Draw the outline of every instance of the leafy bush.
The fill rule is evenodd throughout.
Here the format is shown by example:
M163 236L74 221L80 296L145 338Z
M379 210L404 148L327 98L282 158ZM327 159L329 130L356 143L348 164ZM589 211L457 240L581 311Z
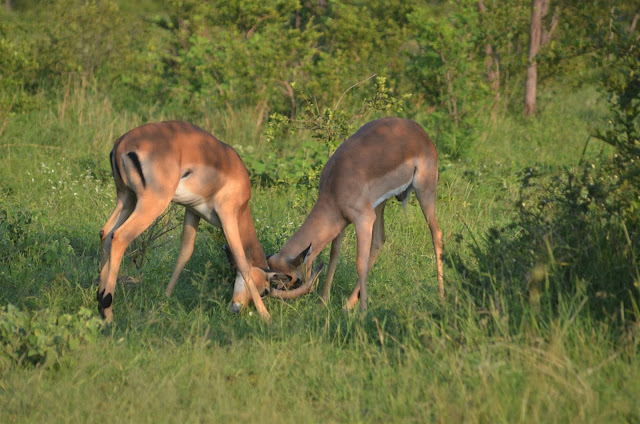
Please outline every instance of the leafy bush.
M34 224L38 221L39 213L27 210L20 210L3 203L0 198L0 263L12 268L17 268L26 264L32 267L39 265L51 266L55 265L60 266L65 258L73 254L73 250L68 239L64 237L53 239L48 238L34 229Z
M218 1L208 3L191 0L172 1L168 17L158 16L155 20L158 27L163 29L165 40L155 55L160 66L156 67L158 75L156 90L162 94L169 94L195 109L205 109L204 104L218 107L238 103L257 103L265 101L281 106L277 100L282 99L280 87L285 87L301 69L310 67L310 58L317 52L313 46L318 37L311 25L303 29L290 27L289 22L299 2L288 0L280 0L275 2L245 1L241 4Z
M595 319L617 318L640 320L640 315L637 306L640 302L640 270L637 260L640 254L640 227L630 219L621 201L627 194L616 191L620 177L613 172L611 164L600 166L590 163L575 170L565 170L558 173L551 173L538 167L529 168L522 172L522 184L517 217L507 226L492 229L481 242L474 241L468 245L475 260L474 264L462 260L463 243L461 236L456 240L457 248L453 249L453 264L469 283L468 289L480 307L489 309L497 302L502 304L502 308L523 312L529 306L548 312L546 318L551 319L564 307L563 300L580 301L587 298L586 307Z
M543 307L551 318L564 306L563 300L584 301L592 317L599 319L614 319L624 323L640 321L640 174L640 53L638 38L623 33L603 52L606 61L612 51L617 53L609 64L612 70L604 74L603 89L609 96L610 119L604 129L597 129L596 135L616 149L613 158L601 157L598 162L586 163L581 159L577 168L553 172L535 166L522 171L520 199L517 206L518 214L510 225L490 231L482 242L469 243L476 264L464 262L458 250L451 256L453 264L470 283L469 291L481 307L488 307L498 299L512 310L523 310L520 305L529 303L536 308ZM459 249L465 247L458 236Z
M430 7L417 8L407 16L416 34L417 50L409 55L406 72L416 83L418 93L421 99L432 110L429 114L417 116L420 122L424 121L425 127L434 130L443 152L454 157L460 156L473 143L477 124L477 113L488 101L489 88L482 72L482 62L476 59L483 33L479 25L477 5L467 2L463 2L444 18L434 17Z
M37 64L34 41L27 38L20 40L15 34L27 35L25 29L15 24L0 23L0 111L10 115L33 108L37 101L28 93L32 90L37 74Z
M369 80L373 76L349 87L332 107L319 107L313 98L302 91L297 91L305 102L305 106L293 119L277 113L271 114L267 134L267 142L273 142L278 137L286 133L293 134L308 131L316 142L308 140L297 146L282 163L284 167L276 160L265 160L261 157L261 164L252 159L247 160L248 168L260 175L275 175L271 179L267 177L264 181L315 186L325 162L342 142L356 131L363 119L367 120L377 113L387 115L402 111L406 101L411 95L397 95L388 87L386 78L378 76L375 80L373 91L355 111L350 111L340 105L347 94L352 95L351 90ZM275 169L266 168L265 164L274 164Z
M66 352L74 350L84 343L93 343L98 339L103 322L91 311L83 307L74 315L68 314L56 315L47 309L31 312L22 311L11 305L0 307L0 372L12 366L37 366L52 367L57 365Z

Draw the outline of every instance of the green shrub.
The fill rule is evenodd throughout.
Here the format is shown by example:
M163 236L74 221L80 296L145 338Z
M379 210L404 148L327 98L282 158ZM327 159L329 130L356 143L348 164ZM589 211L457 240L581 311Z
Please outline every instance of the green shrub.
M0 264L7 266L9 270L28 264L31 268L39 265L50 266L61 266L65 259L73 254L73 250L67 237L50 238L36 230L34 226L39 219L40 213L11 207L0 202Z
M602 56L612 71L604 73L603 89L609 96L610 118L604 127L596 130L596 136L617 149L612 158L604 157L589 163L580 158L578 166L557 172L537 166L525 169L521 174L521 187L516 216L509 225L492 229L481 242L474 240L469 244L474 261L464 261L459 250L465 247L460 236L457 240L458 248L451 256L453 264L469 283L468 290L481 307L488 308L497 302L513 311L525 311L522 305L530 305L548 311L547 320L556 316L565 305L564 301L585 302L585 308L594 319L605 320L613 319L624 324L640 322L640 263L640 102L640 45L635 37L623 33L609 44Z
M469 2L463 2L444 17L433 16L432 7L418 7L407 16L416 35L416 50L410 54L406 67L406 74L415 82L417 93L421 99L431 111L426 114L419 114L416 119L432 131L432 135L437 139L442 152L453 157L459 157L472 145L477 134L478 118L478 111L488 104L489 96L489 88L482 70L483 63L477 59L482 36L476 4Z
M0 372L12 366L37 366L52 367L58 365L64 354L75 349L82 344L95 342L100 334L102 322L93 312L85 308L81 308L76 314L66 314L58 315L47 309L32 312L22 311L11 305L0 307Z
M326 161L340 144L354 133L362 123L381 115L386 116L402 112L406 101L411 95L397 95L388 87L386 78L379 76L375 78L372 91L364 85L364 98L359 108L350 109L341 104L341 100L354 96L362 97L362 94L354 95L352 89L372 79L374 75L348 88L337 101L333 107L321 107L315 102L315 98L294 86L301 99L305 100L305 105L295 117L290 118L275 112L270 117L267 133L267 141L273 143L278 137L282 137L286 134L309 134L310 138L299 143L295 149L281 153L280 157L284 156L286 160L265 160L264 155L259 163L249 157L246 161L250 171L257 171L257 175L263 175L262 181L310 186L316 186L322 168ZM344 103L353 102L353 98Z

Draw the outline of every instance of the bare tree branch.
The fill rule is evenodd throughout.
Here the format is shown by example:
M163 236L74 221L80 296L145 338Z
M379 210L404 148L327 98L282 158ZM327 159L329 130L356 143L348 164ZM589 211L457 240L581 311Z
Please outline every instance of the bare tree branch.
M553 32L557 26L559 20L560 12L560 7L556 6L549 29L547 30L543 29L543 31L541 37L541 46L543 46L547 44L551 38Z
M633 33L635 30L638 20L640 17L640 8L638 8L635 14L630 27L629 28L629 33Z

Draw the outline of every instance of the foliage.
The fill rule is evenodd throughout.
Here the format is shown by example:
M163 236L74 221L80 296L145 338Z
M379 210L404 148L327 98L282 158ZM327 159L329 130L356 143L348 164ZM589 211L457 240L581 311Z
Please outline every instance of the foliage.
M62 264L61 259L74 253L68 239L64 237L58 238L52 240L42 236L36 226L40 213L21 209L4 202L0 197L0 263L8 268L8 272L26 267L49 266L59 268ZM0 275L0 281L8 277L3 271Z
M404 104L411 96L407 94L396 96L387 85L387 78L379 76L375 78L374 91L370 97L364 99L359 109L354 112L350 112L340 107L341 101L353 88L364 83L375 76L374 75L348 88L340 97L333 108L319 106L316 99L301 91L298 97L305 100L305 108L293 118L289 118L277 113L271 114L267 131L267 141L273 143L277 137L287 133L294 135L300 132L310 132L312 138L317 140L321 143L309 143L304 150L312 154L310 163L301 163L295 160L287 161L287 166L292 166L298 169L302 169L302 175L294 175L292 179L283 181L289 183L301 182L301 176L307 184L315 184L326 160L345 139L355 132L357 124L361 123L363 119L368 120L374 113L381 113L385 115L402 112ZM304 162L308 162L309 156L306 152Z
M480 71L482 64L477 58L482 34L476 4L465 1L445 18L433 17L429 7L418 8L408 15L409 22L413 25L416 34L417 52L411 53L407 66L407 73L417 83L422 101L432 108L431 113L421 118L426 121L424 126L437 132L437 138L445 153L458 158L474 141L475 127L478 123L477 118L477 111L487 105L488 86L483 75Z
M472 288L478 302L484 307L498 296L512 308L522 311L522 302L531 302L552 316L558 313L561 298L583 299L591 316L601 320L620 319L624 324L640 322L640 267L638 261L640 254L640 93L638 38L623 31L603 53L605 62L611 53L613 58L602 86L609 95L610 118L605 128L596 128L597 137L614 147L616 152L611 159L603 156L597 161L589 162L580 157L578 166L557 172L538 167L526 168L521 175L521 186L517 217L508 225L492 229L481 243L472 243L476 266L471 266L455 253L453 261L460 271L480 283Z
M303 29L290 27L289 21L299 2L289 0L271 1L267 2L254 0L239 3L222 1L210 2L201 2L193 0L172 1L168 17L158 16L155 20L157 25L165 30L164 40L155 56L160 63L156 90L182 100L184 104L197 108L204 104L216 107L238 103L277 102L282 88L286 89L288 82L298 74L309 68L311 59L317 53L314 46L318 35L311 24ZM283 103L278 101L274 107L283 107Z
M640 72L640 41L635 34L631 34L618 25L616 29L616 37L611 40L605 51L607 55L603 72L602 89L608 97L609 107L611 115L607 125L596 129L595 136L617 149L616 165L622 180L620 184L637 187L640 182Z
M640 318L638 307L640 300L640 270L636 258L640 255L639 228L628 220L615 189L619 182L610 165L587 163L574 170L566 170L556 173L539 166L529 167L521 173L521 189L516 218L507 225L493 228L482 238L468 241L474 260L463 260L458 250L464 250L464 240L458 235L451 263L470 281L469 289L480 306L485 309L498 306L520 316L531 307L544 312L537 318L549 321L561 313L562 298L586 302L585 308L592 318L605 321L620 319L624 322L637 322Z
M540 112L532 122L520 118L520 98L530 1L483 1L488 11L478 15L473 1L243 1L203 3L66 1L52 3L14 0L14 11L0 11L0 289L0 327L23 328L1 338L17 355L0 354L0 422L87 421L97 410L87 399L102 399L102 420L202 422L236 420L358 422L639 422L637 395L640 391L640 340L637 323L638 217L634 116L631 98L636 54L617 38L636 10L622 4L612 20L613 38L609 44L609 2L551 2L552 7L584 4L596 26L591 32L575 8L562 14L554 37L541 54ZM445 239L446 300L438 298L430 234L417 201L410 200L405 209L390 201L385 212L386 243L369 276L371 300L367 314L341 310L355 283L356 241L352 229L347 229L329 303L319 308L316 293L293 301L264 300L274 319L266 325L254 313L228 313L234 277L220 248L220 231L204 224L198 233L194 252L171 299L163 294L179 249L178 231L155 243L144 259L144 273L125 260L122 276L136 272L136 284L117 284L114 302L116 321L107 334L95 333L95 281L99 259L98 231L112 211L114 190L107 156L115 137L149 120L190 119L236 148L253 178L251 209L264 251L276 252L303 221L315 199L314 180L332 145L378 114L396 113L373 106L361 118L360 109L385 91L389 100L411 92L400 114L423 123L440 148L437 213ZM485 47L489 42L500 55L500 101L493 121L487 108L494 98L486 86ZM73 40L57 40L53 35L70 33L57 25L83 28L85 40L103 34L105 60L93 59ZM54 10L57 3L78 9L119 5L94 16L95 29L73 10ZM613 109L597 132L592 127L605 116L602 98L593 93L597 77ZM571 61L568 42L604 48ZM383 89L359 82L373 74L387 76ZM584 142L590 130L613 143ZM265 136L269 115L282 121Z
M34 42L27 39L18 41L16 35L22 32L22 28L15 24L0 23L0 110L6 114L20 112L24 109L29 109L35 105L35 100L28 91L31 87L36 76L37 65Z
M0 371L5 371L12 366L41 366L48 368L58 366L63 355L78 348L82 344L95 342L99 337L103 323L93 312L85 308L81 308L76 314L62 314L58 316L47 309L39 310L34 312L22 311L10 304L5 306L0 306Z

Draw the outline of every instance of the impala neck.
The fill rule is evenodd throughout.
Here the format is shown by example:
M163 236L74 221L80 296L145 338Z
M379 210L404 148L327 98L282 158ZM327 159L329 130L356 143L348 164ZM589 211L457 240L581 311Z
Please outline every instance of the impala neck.
M280 254L286 257L292 257L297 255L305 249L311 244L312 247L309 259L310 261L318 255L327 244L337 237L340 232L346 227L347 221L343 218L338 209L332 203L318 199L309 215L303 224L282 248Z

